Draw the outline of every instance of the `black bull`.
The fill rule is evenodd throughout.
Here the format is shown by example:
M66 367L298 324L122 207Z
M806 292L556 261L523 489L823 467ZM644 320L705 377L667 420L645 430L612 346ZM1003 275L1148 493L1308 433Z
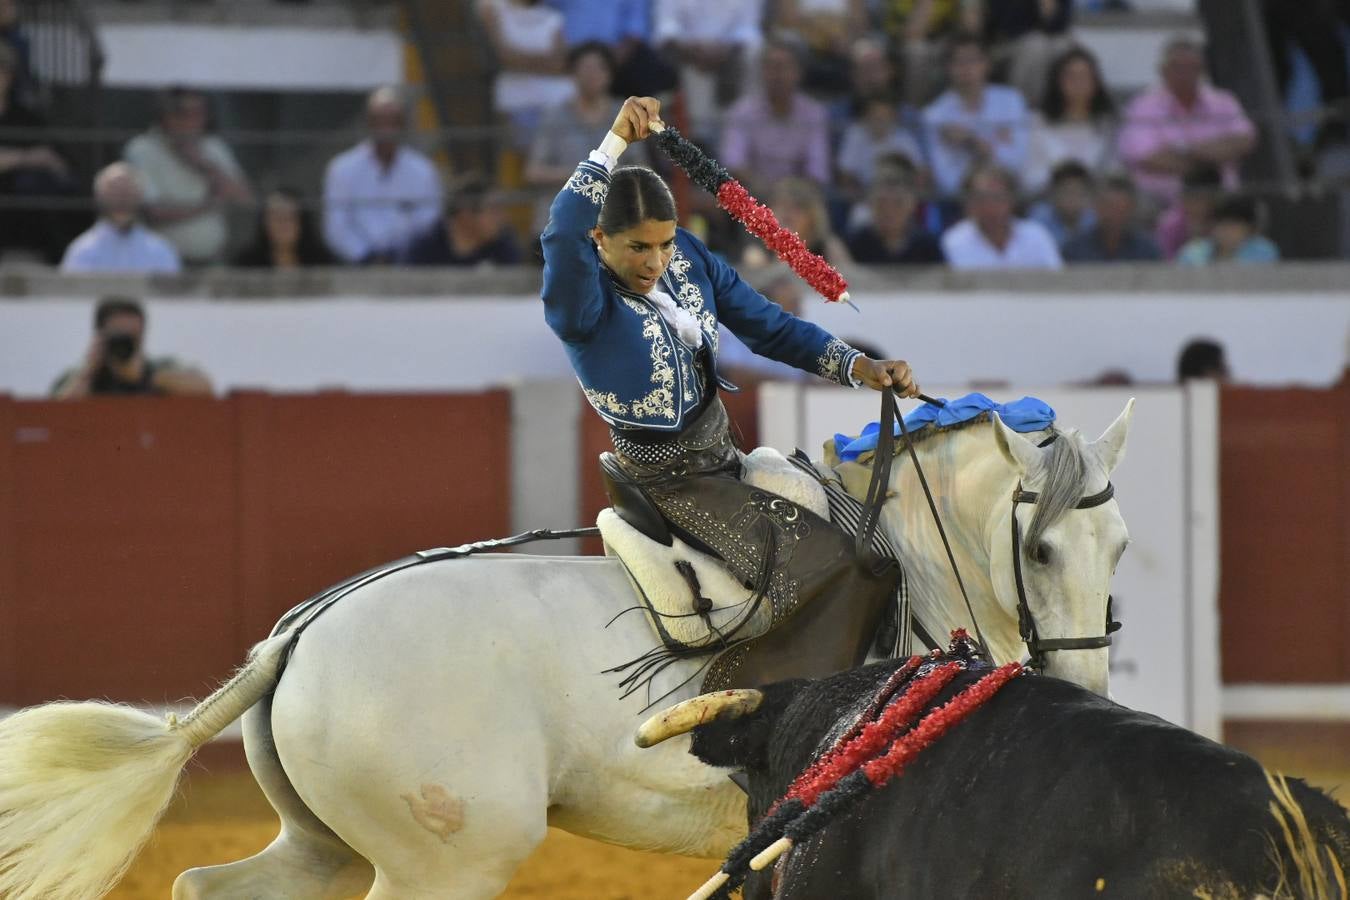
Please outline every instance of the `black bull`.
M777 894L768 871L751 875L744 892L745 900L928 898L1223 898L1345 896L1335 868L1350 874L1350 818L1335 801L1293 778L1288 785L1319 847L1292 848L1271 808L1274 797L1263 768L1253 758L1146 714L1132 711L1064 681L1036 675L1016 678L982 708L956 726L885 787L872 793L781 862ZM713 721L694 730L692 752L713 765L743 768L749 777L749 813L752 826L817 754L865 708L897 664L883 663L813 682L791 681L768 686L760 710L736 721ZM963 672L938 699L943 701L978 676ZM1296 818L1285 809L1282 814L1299 844Z

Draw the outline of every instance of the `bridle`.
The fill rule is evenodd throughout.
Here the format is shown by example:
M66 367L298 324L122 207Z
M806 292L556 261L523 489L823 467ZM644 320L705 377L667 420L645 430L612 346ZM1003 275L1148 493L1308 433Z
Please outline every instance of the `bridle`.
M1027 667L1042 670L1047 662L1046 653L1067 650L1089 650L1106 648L1112 644L1112 635L1123 626L1112 618L1113 598L1108 594L1104 634L1097 636L1042 639L1029 604L1025 587L1022 564L1023 546L1020 524L1017 519L1017 506L1021 504L1034 505L1039 499L1039 492L1024 491L1020 482L1012 493L1011 536L1014 576L1017 595L1019 634L1028 650L1029 656ZM1114 486L1110 481L1101 492L1083 497L1073 509L1079 510L1095 508L1104 504L1114 497ZM1046 448L1058 438L1059 434L1053 434L1037 447Z
M989 647L980 628L934 500L903 417L896 413L894 390L882 391L880 425L869 486L863 505L863 515L855 539L855 551L861 555L871 544L885 499L894 448L894 428L898 425L936 525L980 645L988 659ZM1039 499L1038 492L1024 491L1020 481L1012 495L1011 538L1020 636L1028 650L1027 668L1044 670L1049 652L1102 649L1112 645L1112 635L1123 626L1112 618L1112 597L1108 595L1104 634L1098 636L1044 639L1040 637L1027 597L1022 568L1022 537L1016 513L1018 504L1034 505ZM1114 497L1114 486L1109 482L1101 492L1083 498L1073 509L1090 509L1104 504ZM918 399L937 406L945 406L944 402L919 394ZM1056 432L1040 443L1039 448L1047 447L1060 437Z

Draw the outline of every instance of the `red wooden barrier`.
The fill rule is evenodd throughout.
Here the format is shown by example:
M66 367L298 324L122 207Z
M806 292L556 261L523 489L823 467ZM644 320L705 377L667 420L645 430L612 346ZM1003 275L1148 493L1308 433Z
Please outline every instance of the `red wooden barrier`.
M340 394L276 397L253 393L228 399L115 398L73 403L0 401L0 434L11 436L0 451L0 648L0 704L26 704L61 697L98 697L159 703L202 694L241 662L247 645L264 636L280 613L327 585L364 568L422 548L506 533L510 518L509 394L494 392L480 395L352 396Z
M1350 390L1271 390L1233 387L1222 392L1220 421L1221 583L1220 593L1223 675L1225 682L1350 682L1350 468Z

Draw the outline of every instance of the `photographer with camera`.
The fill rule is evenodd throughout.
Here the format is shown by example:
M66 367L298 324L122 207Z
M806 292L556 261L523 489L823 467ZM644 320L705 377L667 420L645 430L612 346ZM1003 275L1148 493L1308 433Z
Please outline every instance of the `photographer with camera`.
M95 332L81 365L59 376L52 389L54 399L75 399L98 395L209 395L213 391L209 379L198 370L184 366L169 358L148 359L144 353L145 313L141 304L128 298L112 297L99 301L94 318Z

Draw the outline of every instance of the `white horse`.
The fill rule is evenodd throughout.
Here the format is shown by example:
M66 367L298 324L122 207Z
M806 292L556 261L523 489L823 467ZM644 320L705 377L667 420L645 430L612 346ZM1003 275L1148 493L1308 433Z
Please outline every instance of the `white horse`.
M725 775L688 755L686 738L639 751L632 738L644 716L644 696L620 699L614 677L599 672L653 646L651 626L632 615L604 625L635 600L620 564L610 559L484 555L420 564L359 588L318 618L302 635L278 679L288 634L261 641L238 674L181 721L164 722L133 709L102 703L53 703L25 710L0 725L0 897L69 900L100 896L119 879L172 796L180 768L197 748L242 714L250 768L282 820L272 845L248 860L184 872L174 885L174 898L341 898L366 891L368 900L495 897L553 825L584 836L634 848L719 858L746 830L744 797ZM1043 638L1101 635L1109 581L1127 535L1116 503L1073 511L1075 498L1102 490L1123 454L1131 406L1094 443L1070 431L1045 450L997 421L932 434L917 444L981 626L999 661L1020 656L1009 534L1016 485L1041 492L1036 512L1017 513L1027 530L1026 587ZM931 635L970 625L911 467L897 458L880 528L906 559L917 617ZM1052 653L1047 670L1102 692L1107 684L1107 650ZM653 697L689 678L702 661L686 659L659 676ZM839 470L853 488L863 469L850 463ZM697 693L696 679L669 697L672 703Z

